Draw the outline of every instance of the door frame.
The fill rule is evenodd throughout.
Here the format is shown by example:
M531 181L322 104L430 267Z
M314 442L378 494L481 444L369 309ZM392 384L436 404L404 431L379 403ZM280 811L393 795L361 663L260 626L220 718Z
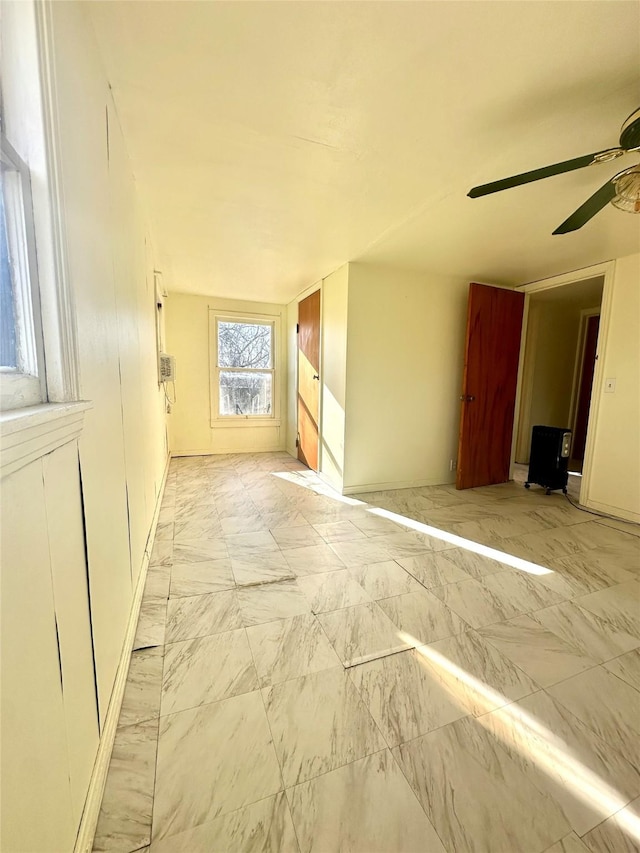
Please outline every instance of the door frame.
M588 322L590 318L596 316L600 317L601 313L600 306L580 310L580 315L578 339L576 350L568 424L573 433L575 433L575 424L578 412L578 406L580 387L584 365L585 349L587 336Z
M600 312L600 322L598 338L598 349L592 388L592 400L598 403L590 411L587 430L584 461L580 486L579 503L588 507L590 498L592 462L601 404L601 399L604 383L604 366L611 314L615 268L615 261L609 261L545 279L523 284L513 288L525 294L525 303L523 317L515 407L517 416L514 420L511 453L511 464L510 475L513 480L517 435L520 419L519 414L521 406L524 381L525 352L530 300L532 294L578 282L602 275L604 280Z

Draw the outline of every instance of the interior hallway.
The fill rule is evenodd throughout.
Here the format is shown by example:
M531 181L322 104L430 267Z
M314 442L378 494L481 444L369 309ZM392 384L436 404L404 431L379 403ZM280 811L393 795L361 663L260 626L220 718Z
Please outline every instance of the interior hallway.
M94 849L101 851L334 851L538 853L605 853L640 849L640 543L638 526L610 523L571 507L563 496L513 483L462 492L443 486L340 497L286 453L174 458L165 492Z

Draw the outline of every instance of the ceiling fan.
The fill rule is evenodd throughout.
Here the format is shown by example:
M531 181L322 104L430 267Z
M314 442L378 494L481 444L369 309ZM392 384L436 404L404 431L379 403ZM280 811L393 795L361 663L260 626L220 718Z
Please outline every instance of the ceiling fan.
M468 197L475 198L592 165L609 162L628 152L640 151L640 108L632 113L622 125L619 141L619 146L558 163L473 188L469 191ZM622 210L633 213L640 213L640 163L618 173L612 177L558 227L553 231L554 235L567 233L579 229L609 203Z

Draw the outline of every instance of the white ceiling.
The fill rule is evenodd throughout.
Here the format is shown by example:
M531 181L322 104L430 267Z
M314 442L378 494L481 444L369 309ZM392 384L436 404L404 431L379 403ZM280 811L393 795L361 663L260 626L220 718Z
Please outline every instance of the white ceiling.
M170 290L283 302L349 260L375 262L499 283L516 283L541 278L640 250L640 218L608 207L578 233L553 237L551 231L615 172L640 160L640 154L471 201L465 194L474 185L616 145L621 123L640 103L640 3L611 0L562 2L218 2L123 2L86 3L93 24Z

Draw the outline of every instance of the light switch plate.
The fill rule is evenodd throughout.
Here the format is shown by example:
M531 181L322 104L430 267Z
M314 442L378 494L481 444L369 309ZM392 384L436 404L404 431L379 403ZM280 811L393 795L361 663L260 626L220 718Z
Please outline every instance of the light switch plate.
M614 393L616 385L616 378L605 378L605 385L604 389L605 393Z

